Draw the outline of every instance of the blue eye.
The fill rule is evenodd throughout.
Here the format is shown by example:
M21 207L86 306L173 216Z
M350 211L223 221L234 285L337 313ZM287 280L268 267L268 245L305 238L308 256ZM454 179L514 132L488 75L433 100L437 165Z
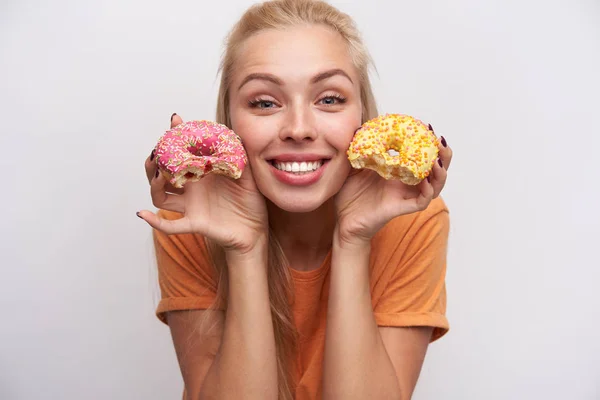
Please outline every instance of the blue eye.
M248 101L249 106L253 108L266 109L272 108L276 105L273 101L257 99L252 100Z
M322 98L320 101L323 104L327 106L331 106L337 104L342 104L346 102L346 98L340 95L336 94L337 95L330 95Z
M267 101L262 101L258 103L261 108L271 108L274 104L273 102Z
M276 103L273 101L256 98L248 101L248 105L252 108L263 109L263 110L270 109L277 107ZM322 98L318 101L323 105L328 106L334 106L337 104L343 104L346 102L346 98L338 94L333 95L329 95Z

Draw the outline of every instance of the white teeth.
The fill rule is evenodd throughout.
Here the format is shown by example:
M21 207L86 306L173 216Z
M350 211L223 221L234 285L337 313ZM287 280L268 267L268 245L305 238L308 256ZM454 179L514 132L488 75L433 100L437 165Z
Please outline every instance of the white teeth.
M276 168L283 171L298 173L310 172L315 170L322 166L322 160L317 161L309 162L275 162L273 163Z

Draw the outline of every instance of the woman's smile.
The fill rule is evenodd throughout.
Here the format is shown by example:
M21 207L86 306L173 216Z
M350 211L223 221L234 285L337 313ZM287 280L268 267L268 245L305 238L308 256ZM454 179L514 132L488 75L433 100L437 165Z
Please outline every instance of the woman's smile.
M318 159L311 161L284 161L274 160L270 161L271 170L276 179L285 184L299 186L304 186L313 184L319 181L325 170L329 160L327 159Z

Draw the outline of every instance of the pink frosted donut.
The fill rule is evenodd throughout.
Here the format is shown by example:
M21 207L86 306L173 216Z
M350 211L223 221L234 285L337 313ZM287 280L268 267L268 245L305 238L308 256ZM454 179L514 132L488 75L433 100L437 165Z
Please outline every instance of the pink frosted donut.
M187 181L199 181L206 173L213 172L236 179L240 178L247 161L247 155L240 139L235 133L226 126L212 121L201 120L185 122L167 131L159 140L155 148L156 161L159 169L174 187L182 188Z

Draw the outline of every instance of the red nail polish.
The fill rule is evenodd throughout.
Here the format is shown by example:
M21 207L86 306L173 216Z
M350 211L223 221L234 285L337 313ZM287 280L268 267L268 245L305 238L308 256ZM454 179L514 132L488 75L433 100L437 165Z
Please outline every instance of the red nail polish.
M430 176L426 176L428 177L426 178L429 183L431 183L431 179Z
M139 211L138 213L137 211L136 214L140 219L143 219L140 215Z
M158 167L155 174L155 178L158 178L159 174L159 172Z
M438 158L438 162L439 166L443 168L443 166L442 162L440 158Z
M435 134L434 130L431 124L428 124L428 127L431 132Z
M155 156L155 149L153 149L151 153L150 159L152 162Z
M444 147L447 147L447 143L444 137L442 135L441 138L441 142Z
M176 117L177 113L173 113L171 117L171 123L172 121L175 115Z

